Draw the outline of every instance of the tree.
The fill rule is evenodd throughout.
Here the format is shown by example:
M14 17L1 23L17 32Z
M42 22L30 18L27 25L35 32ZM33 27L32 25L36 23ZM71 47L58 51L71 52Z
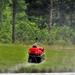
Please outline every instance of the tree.
M15 41L15 26L16 14L16 6L17 0L13 0L13 18L12 23L13 21L12 26L12 43L16 42Z
M53 7L53 2L54 1L50 0L50 4L51 2L50 7L50 32L52 28L52 19Z
M51 41L51 35L52 25L52 21L53 17L52 19L53 13L52 15L53 11L53 0L50 0L50 6L49 4L50 12L50 19L49 30L49 42L50 40L49 45Z
M71 18L71 25L69 26L73 27L72 23L73 19L74 7L74 0L72 0L71 4L70 2L70 6Z
M12 10L11 12L12 8L8 6L13 2L10 0L11 1L7 0L8 1L4 0L1 0L0 3L0 8L1 6L0 11L0 36L1 34L0 38L0 42L5 43L11 42L11 28L12 14Z

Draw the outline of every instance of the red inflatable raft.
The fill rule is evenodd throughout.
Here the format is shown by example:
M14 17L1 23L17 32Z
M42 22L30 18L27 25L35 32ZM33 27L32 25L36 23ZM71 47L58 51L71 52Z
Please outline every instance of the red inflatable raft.
M34 44L30 49L29 47L28 56L29 54L28 61L28 62L33 63L39 63L43 61L44 59L44 48L43 47L39 48L38 49L37 44Z

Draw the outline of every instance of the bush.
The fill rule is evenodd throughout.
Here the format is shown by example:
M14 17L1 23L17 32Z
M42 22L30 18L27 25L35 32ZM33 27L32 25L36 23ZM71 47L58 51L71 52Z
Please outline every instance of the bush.
M65 26L58 27L57 25L53 25L53 27L50 35L51 41L49 41L53 44L70 44L75 43L73 41L75 36L74 33L75 31L72 29L64 25Z

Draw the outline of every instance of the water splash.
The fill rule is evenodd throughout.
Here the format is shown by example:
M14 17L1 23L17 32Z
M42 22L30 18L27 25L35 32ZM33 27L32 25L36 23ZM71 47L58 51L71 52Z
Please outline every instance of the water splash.
M10 67L8 70L9 73L12 73L24 67L30 66L35 64L33 63L25 63L27 64L21 63L23 64L20 64Z

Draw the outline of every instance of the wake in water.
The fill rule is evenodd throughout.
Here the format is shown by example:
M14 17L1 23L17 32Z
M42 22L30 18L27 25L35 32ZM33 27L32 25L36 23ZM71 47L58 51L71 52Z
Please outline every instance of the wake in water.
M37 65L38 63L25 63L27 64L23 63L22 64L18 64L10 67L7 71L9 73L14 73L16 71L20 70L22 68L28 67L32 65ZM45 61L41 62L42 63ZM40 64L41 63L39 63L39 64Z
M17 71L22 68L29 66L34 65L34 63L28 63L26 64L22 63L24 64L20 64L10 67L8 70L8 72L11 73L15 71Z

